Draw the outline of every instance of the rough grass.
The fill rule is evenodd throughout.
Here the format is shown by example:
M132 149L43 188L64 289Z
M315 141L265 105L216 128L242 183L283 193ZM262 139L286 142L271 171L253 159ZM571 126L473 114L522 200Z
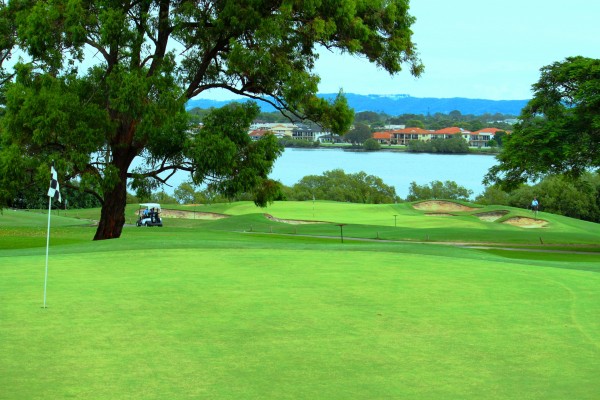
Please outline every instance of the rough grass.
M427 243L339 240L339 227L328 223L315 232L325 237L267 231L273 226L281 230L295 227L270 221L245 204L239 204L237 216L219 221L167 220L164 229L126 227L122 239L92 243L94 229L78 219L52 229L48 289L48 309L42 309L45 244L37 235L45 230L46 216L39 215L39 230L32 218L25 223L0 217L0 399L52 398L99 399L111 398L156 399L208 398L212 399L447 398L474 399L595 399L600 389L597 377L600 372L600 258L599 254L555 253L460 247ZM401 229L393 226L352 223L351 214L364 221L370 216L360 215L361 207L327 204L331 212L350 224L343 229L365 236L374 229ZM547 231L565 239L589 226L556 218ZM398 219L413 221L413 230L433 220L412 210L398 208ZM312 211L294 203L288 211L283 203L274 213L287 218ZM457 228L444 228L445 219L433 217L441 234L454 234ZM488 223L489 230L518 228ZM376 207L367 209L369 214L380 212Z

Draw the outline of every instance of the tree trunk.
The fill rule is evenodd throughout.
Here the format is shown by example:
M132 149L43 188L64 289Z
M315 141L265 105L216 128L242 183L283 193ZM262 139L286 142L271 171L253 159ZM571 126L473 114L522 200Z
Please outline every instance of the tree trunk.
M131 163L135 156L135 152L132 146L118 148L113 150L113 166L117 168L119 172L119 179L112 189L104 192L103 195L104 201L101 210L101 216L94 240L114 239L120 237L125 223L125 212L127 193L127 172Z
M98 227L93 240L99 240L119 238L122 232L125 221L126 191L126 186L127 182L126 177L117 183L111 191L104 193L104 202L101 209L101 215Z

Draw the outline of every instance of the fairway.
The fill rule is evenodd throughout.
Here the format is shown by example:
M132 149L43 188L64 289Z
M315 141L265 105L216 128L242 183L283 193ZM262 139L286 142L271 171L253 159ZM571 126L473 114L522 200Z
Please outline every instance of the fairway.
M600 391L600 257L597 250L573 254L464 247L389 240L349 240L343 243L336 236L320 235L327 228L305 225L307 235L289 232L290 225L261 220L247 204L233 204L248 210L228 219L213 221L178 221L165 219L165 228L125 228L122 239L92 243L94 228L74 219L70 227L66 217L56 229L56 244L51 245L47 309L41 308L45 254L44 222L36 229L34 216L21 226L17 219L0 216L0 399L48 398L105 399L121 398L142 399L382 399L399 398L422 399L595 399ZM360 214L353 205L330 204L332 215L339 215L360 238L372 229L384 231L385 225L367 225L368 214ZM545 234L557 240L568 225L567 236L590 225L550 218L553 224ZM397 221L422 221L430 230L435 219L443 232L446 219L424 216L399 208ZM289 218L307 219L296 204L279 204L267 212ZM468 226L453 226L442 233L471 229L469 216L460 216Z

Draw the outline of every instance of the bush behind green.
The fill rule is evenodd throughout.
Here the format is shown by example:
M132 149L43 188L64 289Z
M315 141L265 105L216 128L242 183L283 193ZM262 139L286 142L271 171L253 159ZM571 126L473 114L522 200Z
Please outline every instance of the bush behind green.
M559 175L550 175L533 185L522 185L516 189L508 192L502 190L496 186L488 186L482 194L475 201L484 204L494 204L525 208L529 208L532 199L535 195L540 202L540 209L552 213L593 222L600 222L600 174L588 172L576 179Z

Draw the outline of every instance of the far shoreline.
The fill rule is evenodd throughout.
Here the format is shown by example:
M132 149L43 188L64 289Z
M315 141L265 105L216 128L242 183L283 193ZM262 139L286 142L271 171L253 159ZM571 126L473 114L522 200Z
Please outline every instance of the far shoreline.
M345 144L322 144L316 147L308 146L307 147L301 146L285 146L284 149L313 150L339 150L351 152L361 152L370 153L383 152L415 154L448 155L485 155L496 156L500 152L494 152L488 149L470 148L469 152L463 153L432 152L411 152L407 150L406 146L396 146L398 147L385 146L378 150L365 150L359 147L355 147Z

